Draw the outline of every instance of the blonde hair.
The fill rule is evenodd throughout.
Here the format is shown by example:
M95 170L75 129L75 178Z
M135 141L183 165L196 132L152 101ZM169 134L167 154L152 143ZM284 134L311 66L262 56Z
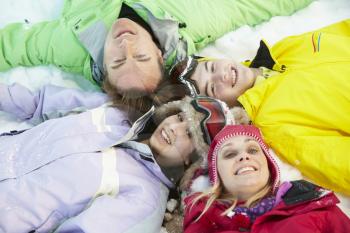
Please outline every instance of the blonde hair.
M221 183L220 178L214 185L207 190L203 192L193 199L192 203L190 208L191 208L200 200L207 197L208 198L206 202L206 204L202 212L198 218L195 220L198 221L211 206L215 201L218 201L224 203L232 203L230 207L225 210L221 215L223 216L227 214L233 210L237 205L239 199L232 194L225 191L224 188ZM271 193L272 188L271 179L269 179L269 180L265 186L255 194L247 200L246 199L245 206L247 207L251 207L258 203L260 201L269 194Z

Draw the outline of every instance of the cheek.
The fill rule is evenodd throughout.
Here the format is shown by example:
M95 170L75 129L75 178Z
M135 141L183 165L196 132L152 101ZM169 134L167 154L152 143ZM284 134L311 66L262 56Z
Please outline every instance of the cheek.
M226 87L222 89L224 90L219 90L220 95L217 97L221 100L230 106L231 107L232 105L233 107L236 102L237 97L238 97L234 90L230 87Z
M161 140L163 140L159 134L153 133L153 134L150 138L149 144L150 142L150 147L157 153L162 153L166 150L170 150L166 146Z
M104 57L106 58L110 58L110 59L112 58L119 54L116 54L115 51L116 51L118 46L116 46L115 42L110 37L106 40L104 48Z
M233 173L232 164L231 165L230 161L218 161L218 163L217 167L218 171L217 171L219 175L222 179L225 182L223 183L231 182L233 178L232 173Z
M201 95L205 95L205 86L204 84L210 77L207 73L202 70L205 69L201 67L200 69L198 68L196 69L194 74L191 77L192 80L196 81L197 88L198 88Z
M146 35L141 36L143 37L139 37L135 43L135 45L138 49L139 52L144 53L150 56L156 55L158 51L158 49L157 47L151 38Z
M184 136L184 137L177 141L176 144L177 151L182 154L184 158L186 158L191 154L194 149L194 147L192 141L186 136Z
M261 172L259 176L259 181L262 186L265 186L267 183L269 179L270 175L270 174L267 162L266 160L262 160L260 161L261 167Z
M262 170L261 181L263 184L264 182L264 185L268 182L270 174L270 173L267 166L266 167L266 168Z

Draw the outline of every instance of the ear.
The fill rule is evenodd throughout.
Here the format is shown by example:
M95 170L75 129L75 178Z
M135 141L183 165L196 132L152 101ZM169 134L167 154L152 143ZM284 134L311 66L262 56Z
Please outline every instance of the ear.
M159 63L163 65L164 62L162 54L162 52L158 47L157 54L159 62Z
M235 120L235 124L238 125L248 125L250 123L250 119L248 115L245 110L241 107L234 107L230 109L230 110L233 115Z
M188 166L189 166L191 162L190 158L187 158L184 162L185 165Z

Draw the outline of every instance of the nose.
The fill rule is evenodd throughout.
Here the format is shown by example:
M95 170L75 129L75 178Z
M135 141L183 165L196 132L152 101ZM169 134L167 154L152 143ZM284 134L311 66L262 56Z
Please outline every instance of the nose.
M238 157L238 160L239 162L248 161L250 160L250 156L249 155L244 153L244 154Z
M225 72L221 71L223 72L215 72L212 76L212 81L215 83L220 83L227 84L229 80L229 75Z
M119 45L120 45L120 49L121 48L124 50L125 56L131 56L133 48L133 47L131 43L132 42L125 38L123 39L122 39Z
M186 122L174 122L169 125L169 128L173 135L178 136L176 135L181 135L186 134L187 124Z

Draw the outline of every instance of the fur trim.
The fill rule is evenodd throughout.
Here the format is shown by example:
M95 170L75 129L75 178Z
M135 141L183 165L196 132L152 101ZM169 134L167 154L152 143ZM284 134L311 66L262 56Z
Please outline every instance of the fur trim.
M186 97L181 100L177 101L170 102L161 106L161 107L157 108L153 117L156 123L159 124L166 118L178 112L183 112L186 118L189 123L189 130L192 136L193 141L198 155L202 157L206 157L207 152L210 146L206 144L203 138L203 134L199 124L198 123L204 118L204 114L198 112L193 108L191 104L192 98L186 96Z
M246 125L250 124L250 120L251 121L246 111L241 107L234 107L230 109L231 114L234 116L234 120L236 125Z

